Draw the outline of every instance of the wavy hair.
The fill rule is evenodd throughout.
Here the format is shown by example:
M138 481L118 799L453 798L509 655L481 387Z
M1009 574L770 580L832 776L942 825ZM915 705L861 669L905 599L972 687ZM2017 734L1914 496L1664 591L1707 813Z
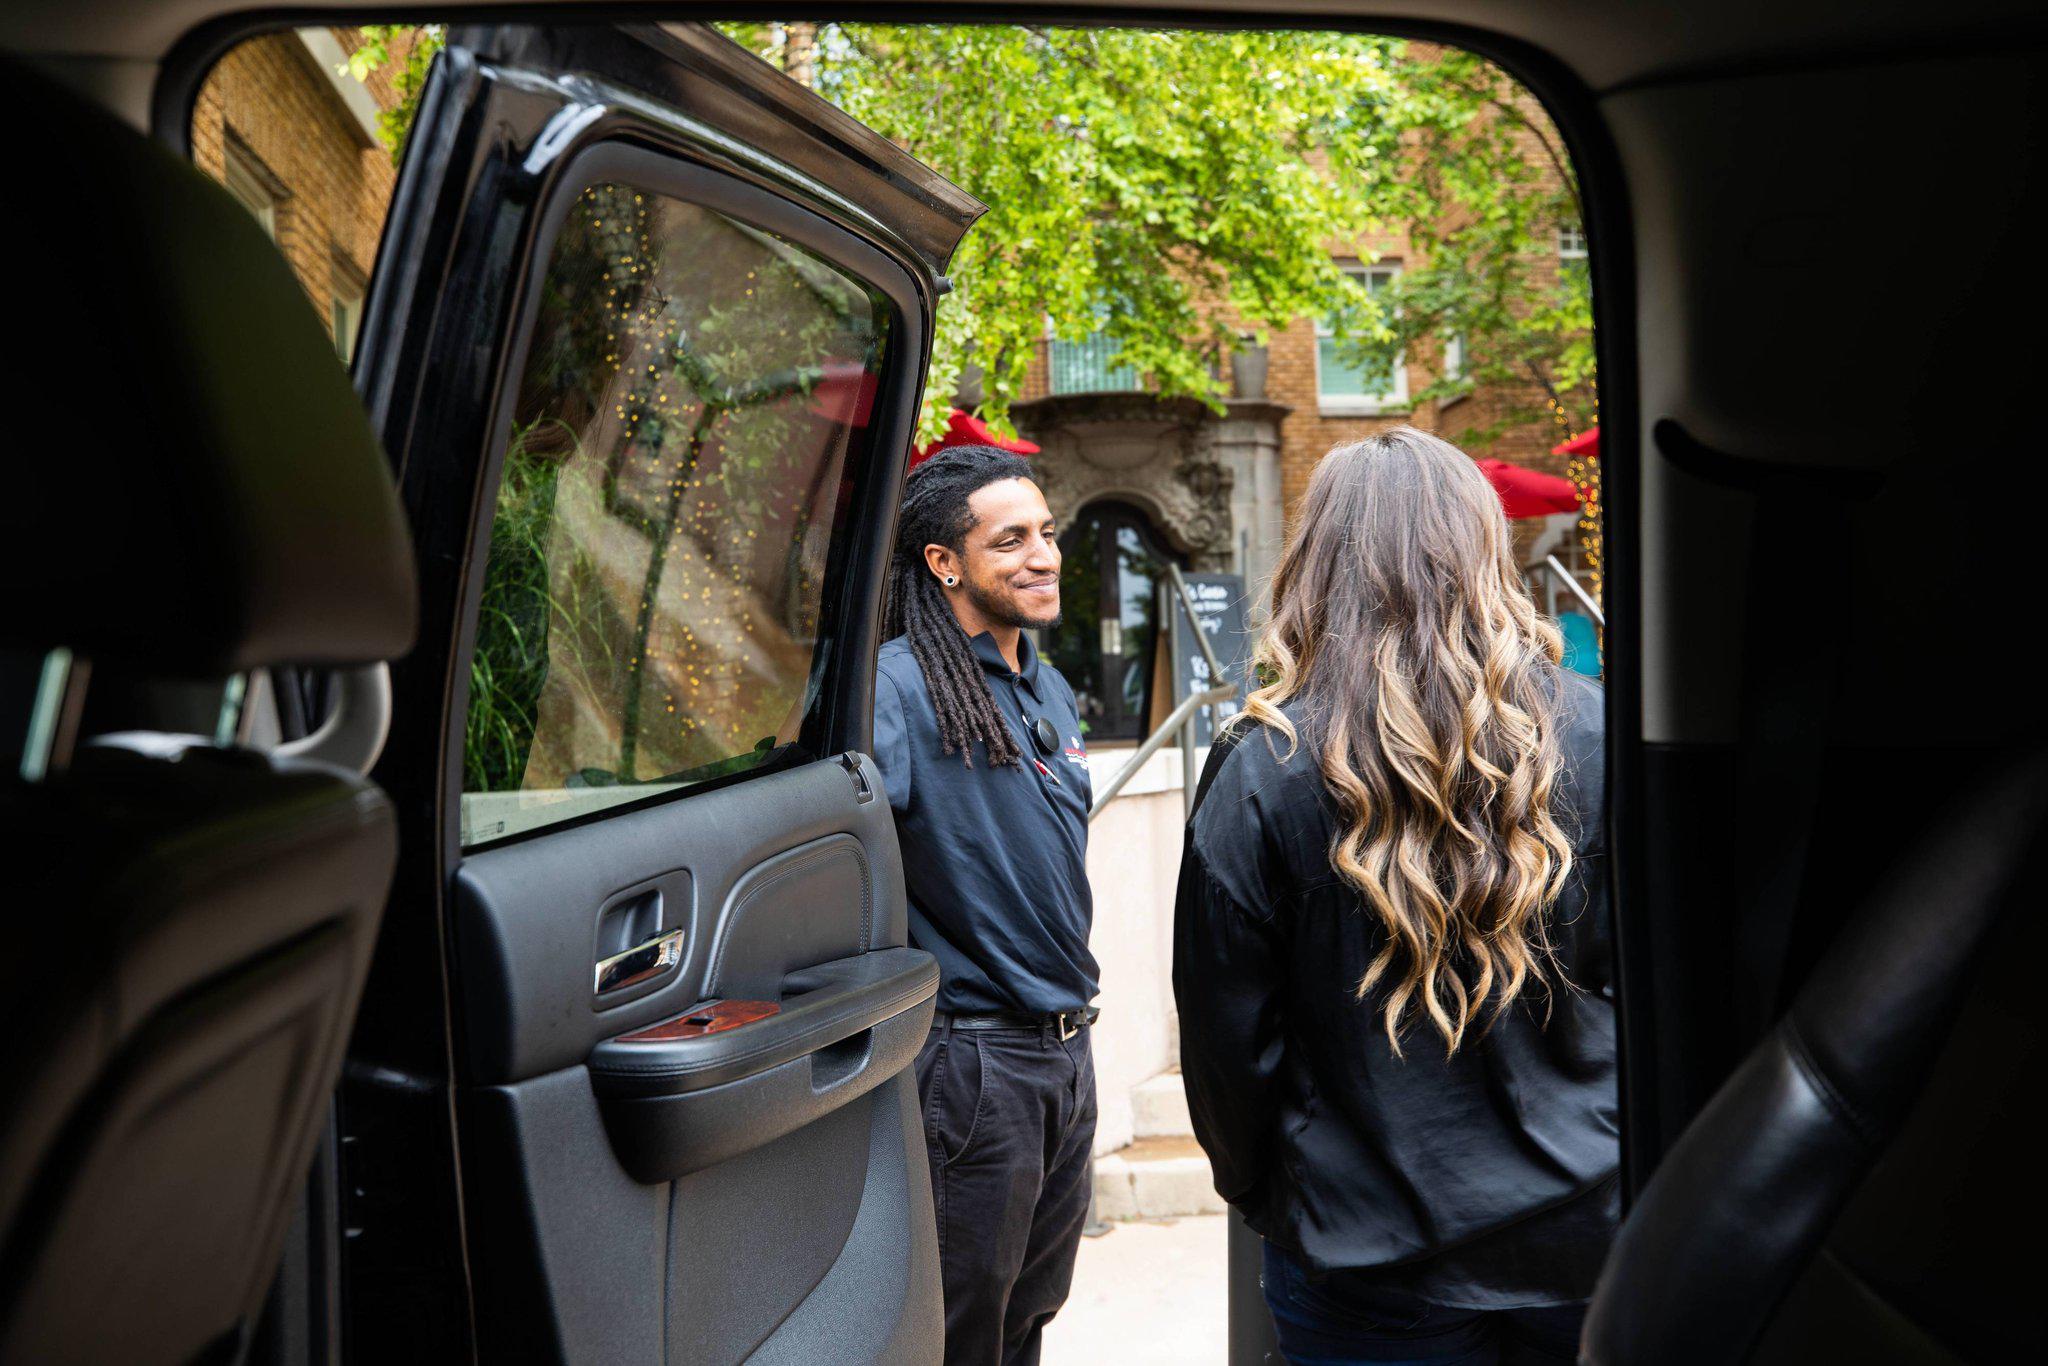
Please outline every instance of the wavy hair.
M1357 985L1358 1000L1379 988L1385 1028L1397 1056L1409 1021L1425 1019L1454 1055L1477 1019L1489 1024L1533 983L1547 988L1555 967L1546 916L1572 869L1572 845L1551 811L1563 766L1554 713L1562 637L1538 612L1512 557L1509 529L1497 493L1469 457L1434 435L1403 426L1333 450L1318 464L1273 581L1271 612L1253 655L1262 686L1252 693L1243 716L1313 750L1342 820L1330 850L1330 863L1386 928L1386 943Z

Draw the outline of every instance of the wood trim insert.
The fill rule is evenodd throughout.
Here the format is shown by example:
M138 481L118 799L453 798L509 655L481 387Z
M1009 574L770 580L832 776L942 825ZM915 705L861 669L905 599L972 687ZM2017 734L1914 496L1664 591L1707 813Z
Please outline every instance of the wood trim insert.
M657 1043L697 1037L727 1031L778 1014L781 1006L777 1002L754 1000L721 1000L702 1003L681 1015L618 1037L617 1041L627 1043Z

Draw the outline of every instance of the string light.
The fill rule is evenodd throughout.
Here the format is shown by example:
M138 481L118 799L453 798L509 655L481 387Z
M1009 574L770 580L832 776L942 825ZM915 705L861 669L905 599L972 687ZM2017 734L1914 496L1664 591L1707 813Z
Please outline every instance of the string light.
M699 393L681 319L661 288L666 275L646 197L614 185L586 191L584 207L603 259L588 292L602 325L600 414L605 408L612 456L584 462L597 511L647 535L659 549L636 602L588 622L564 615L563 601L614 600L616 566L590 546L571 546L575 559L557 567L555 630L568 650L556 663L578 665L569 690L588 694L573 706L646 697L643 714L626 719L633 741L612 722L622 779L630 781L747 753L800 695L807 670L800 657L818 630L823 597L811 561L819 552L799 480L823 452L812 441L792 439L791 412L777 399L750 407ZM793 352L810 340L822 341L827 356L857 353L863 342L834 329L835 317L792 330L784 319L720 316L715 295L696 326L698 344L740 375L821 370ZM806 305L817 295L815 280L772 259L733 283L726 302L762 301L794 285ZM640 634L641 649L612 653L620 628Z

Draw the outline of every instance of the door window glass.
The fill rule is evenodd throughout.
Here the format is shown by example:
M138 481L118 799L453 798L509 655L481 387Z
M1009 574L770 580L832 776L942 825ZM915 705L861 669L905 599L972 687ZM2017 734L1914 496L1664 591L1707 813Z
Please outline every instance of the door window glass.
M501 838L624 801L761 766L790 751L807 713L830 543L851 449L869 423L889 314L885 303L858 280L788 240L704 207L615 183L584 191L554 244L515 411L486 561L465 728L464 842Z

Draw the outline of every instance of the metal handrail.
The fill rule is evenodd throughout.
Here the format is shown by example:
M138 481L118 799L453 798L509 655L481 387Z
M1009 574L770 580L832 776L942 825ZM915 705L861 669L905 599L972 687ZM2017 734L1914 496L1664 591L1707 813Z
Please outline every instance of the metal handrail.
M1192 720L1194 714L1201 706L1214 704L1227 699L1237 691L1234 683L1191 695L1183 701L1142 744L1096 796L1090 808L1089 817L1091 822L1135 775L1139 768L1169 740L1178 729Z
M1598 625L1605 627L1605 616L1599 604L1578 581L1574 575L1552 554L1548 554L1540 564L1530 565L1529 569L1548 569L1578 600L1588 611Z
M1091 823L1121 791L1147 761L1178 731L1191 726L1199 707L1220 703L1235 694L1238 685L1228 680L1201 625L1185 581L1178 567L1169 563L1167 567L1173 589L1197 638L1213 679L1223 679L1220 684L1185 698L1140 745L1126 762L1094 798L1088 814ZM1191 788L1196 776L1189 772L1183 775L1185 783Z

